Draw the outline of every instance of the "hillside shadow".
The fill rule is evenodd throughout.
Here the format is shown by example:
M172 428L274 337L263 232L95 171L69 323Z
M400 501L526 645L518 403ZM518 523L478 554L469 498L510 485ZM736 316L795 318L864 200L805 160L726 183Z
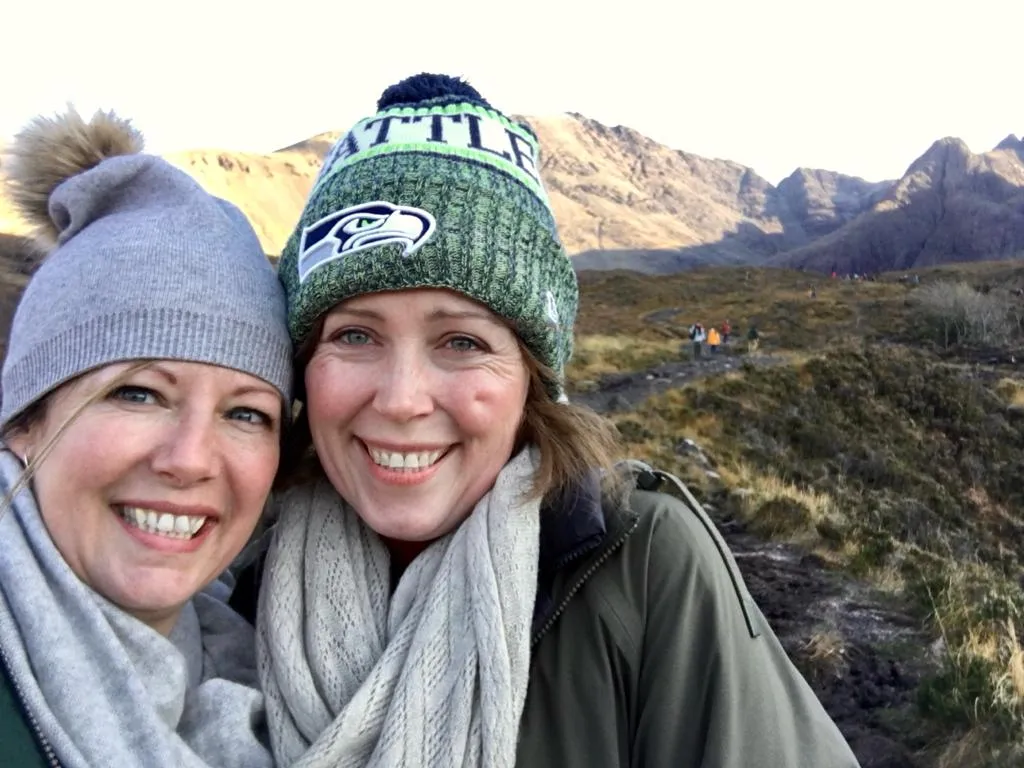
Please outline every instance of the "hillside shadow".
M623 269L649 275L673 273L706 266L761 266L786 249L795 236L791 226L791 232L767 233L751 222L740 222L735 231L726 233L721 240L711 243L699 244L673 249L595 249L584 251L573 256L573 262L577 272L590 270L599 271Z
M810 234L782 199L770 199L764 211L782 224L779 232L766 232L752 222L744 221L716 242L676 248L587 250L572 257L577 271L623 269L646 274L666 274L706 266L767 266L828 272L835 268L840 274L884 272L928 267L956 261L969 262L1015 258L1024 252L1024 190L993 171L977 171L951 191L944 188L942 177L934 181L934 190L919 192L890 210L869 210L831 231L820 235Z

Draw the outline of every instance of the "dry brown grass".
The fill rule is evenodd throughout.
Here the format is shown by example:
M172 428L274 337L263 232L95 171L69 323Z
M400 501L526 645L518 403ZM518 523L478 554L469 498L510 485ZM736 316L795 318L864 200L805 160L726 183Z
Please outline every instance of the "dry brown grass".
M1003 378L998 383L996 387L997 393L1005 399L1008 405L1024 407L1024 379L1008 378Z
M1020 768L1024 759L1024 749L1018 745L1007 745L999 740L987 726L980 725L974 727L948 744L938 749L938 753L931 764L938 768Z
M587 389L587 382L592 382L604 374L647 368L668 360L680 358L680 341L667 339L643 339L597 334L579 336L576 341L573 358L566 372L567 381L574 387Z
M775 472L759 470L745 461L720 467L718 471L727 487L746 491L739 494L733 493L734 511L755 530L766 535L811 547L822 542L820 530L839 527L840 514L832 497L828 494L801 487L783 478Z
M841 678L847 666L847 641L837 629L830 627L822 627L814 631L804 645L800 648L799 657L800 665L806 674L819 680Z

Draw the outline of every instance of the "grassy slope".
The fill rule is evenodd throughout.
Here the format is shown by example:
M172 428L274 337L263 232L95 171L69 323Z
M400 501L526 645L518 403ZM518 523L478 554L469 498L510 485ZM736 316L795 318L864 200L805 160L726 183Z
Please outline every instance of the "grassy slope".
M623 274L584 278L579 350L569 380L580 383L606 371L676 359L684 326L695 320L717 324L727 316L738 331L756 320L768 349L792 356L791 365L766 370L746 367L742 372L665 393L616 418L633 454L686 475L704 494L715 490L673 448L682 437L695 438L715 459L726 487L716 490L763 534L802 542L835 565L911 601L946 648L943 669L920 689L922 719L955 736L941 765L993 765L1018 758L1010 745L1024 739L1024 651L1018 640L1024 625L1021 558L1024 554L1024 382L1013 371L974 366L930 349L916 312L912 288L893 280L871 283L834 282L803 273L736 269L708 270L656 280ZM950 278L997 286L1024 286L1024 265L1006 262L922 272L922 283ZM675 307L684 309L661 328L643 320L648 313ZM806 293L813 280L818 298Z

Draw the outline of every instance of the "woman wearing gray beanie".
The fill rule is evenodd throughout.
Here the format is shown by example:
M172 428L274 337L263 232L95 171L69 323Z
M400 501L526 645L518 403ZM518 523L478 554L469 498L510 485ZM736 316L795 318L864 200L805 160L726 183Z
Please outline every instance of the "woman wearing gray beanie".
M229 586L220 576L250 538L263 509L279 460L281 426L291 397L291 349L285 322L285 296L250 224L235 207L206 193L192 178L156 156L142 154L142 138L126 121L101 112L87 122L73 111L53 119L37 118L16 139L4 168L11 195L47 251L17 306L3 365L0 421L0 764L87 766L269 766L251 628L224 603Z

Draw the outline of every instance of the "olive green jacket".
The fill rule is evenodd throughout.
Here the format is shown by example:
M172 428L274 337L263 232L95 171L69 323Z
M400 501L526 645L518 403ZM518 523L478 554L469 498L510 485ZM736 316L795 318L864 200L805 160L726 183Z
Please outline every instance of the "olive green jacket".
M606 532L601 544L557 573L552 582L553 610L535 634L530 683L521 726L517 765L526 768L698 768L854 768L859 763L805 680L792 664L747 591L727 547L695 500L690 505L664 493L633 491L625 509L604 508Z

